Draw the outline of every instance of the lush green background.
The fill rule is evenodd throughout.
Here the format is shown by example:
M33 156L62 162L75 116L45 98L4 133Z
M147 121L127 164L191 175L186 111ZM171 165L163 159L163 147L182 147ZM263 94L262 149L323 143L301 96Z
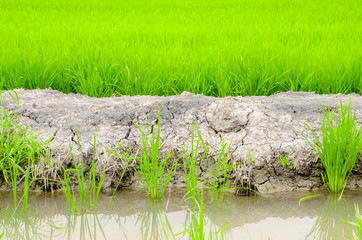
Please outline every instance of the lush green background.
M182 0L47 0L0 0L0 89L27 88L45 88L50 87L66 92L77 92L95 96L148 94L157 95L171 95L187 91L217 96L236 95L268 95L282 91L314 91L320 93L337 93L362 92L362 0Z

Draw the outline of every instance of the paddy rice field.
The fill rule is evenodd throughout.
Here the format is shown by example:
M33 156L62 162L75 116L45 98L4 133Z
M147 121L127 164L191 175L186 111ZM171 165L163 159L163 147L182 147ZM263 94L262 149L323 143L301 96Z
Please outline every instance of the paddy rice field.
M313 91L320 94L345 93L362 93L362 0L319 0L132 0L0 0L0 90L52 88L66 93L79 93L94 97L108 97L114 95L175 95L185 91L220 97L230 96L269 95L285 91ZM321 176L328 190L269 194L262 195L248 187L229 188L228 176L238 166L230 163L229 149L223 139L221 152L213 167L208 157L208 149L195 122L195 134L199 138L194 151L194 126L192 126L191 153L183 148L182 166L185 188L165 190L177 167L177 161L169 162L171 150L165 159L159 159L160 139L160 107L158 111L157 126L152 126L149 138L133 120L142 137L140 156L132 156L125 152L109 151L113 156L126 161L114 192L101 191L107 164L96 174L96 133L94 135L92 158L87 169L83 166L83 154L76 158L71 145L77 139L77 148L83 153L76 127L68 144L72 163L58 169L51 161L47 142L39 143L32 130L17 124L17 111L4 108L6 95L19 105L17 92L0 91L0 239L194 239L362 239L361 203L361 190L345 190L345 182L359 158L362 139L360 132L350 139L348 129L357 129L350 105L338 111L339 123L337 132L322 127L321 134L328 140L323 142L323 152L318 152L320 158L336 152L339 162L328 165L322 161L326 170L332 166L348 175L337 178L339 171ZM146 190L124 189L116 191L128 167L131 167ZM200 179L201 161L206 158L209 174L206 181ZM251 196L236 196L229 192L240 189L248 190ZM325 181L327 175L341 185L342 189L332 190L331 181ZM56 192L48 193L36 190L47 189L47 184L54 185ZM283 168L289 161L287 156L277 157ZM200 162L196 161L199 146L204 152ZM328 127L330 108L323 113L329 117L322 119ZM38 172L39 160L44 161L43 171ZM37 180L41 180L45 183L37 189ZM345 149L353 149L353 154L346 154ZM249 149L251 167L253 159ZM319 151L316 143L314 150Z
M48 88L56 89L66 93L74 92L96 97L116 95L175 95L184 91L222 97L232 95L269 95L283 91L313 91L317 93L362 93L362 3L358 0L315 1L311 0L174 0L111 0L105 1L87 0L0 0L0 89L23 88L27 89Z

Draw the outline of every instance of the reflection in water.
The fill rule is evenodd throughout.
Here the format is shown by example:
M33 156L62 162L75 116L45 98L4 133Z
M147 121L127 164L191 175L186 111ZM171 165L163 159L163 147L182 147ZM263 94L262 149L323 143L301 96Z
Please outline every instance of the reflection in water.
M104 231L103 226L107 225L107 220L102 215L100 220L98 214L82 214L80 215L70 214L67 218L67 226L63 227L56 226L55 224L51 224L52 229L56 228L59 229L64 229L64 234L62 238L70 240L73 239L80 239L84 240L89 239L95 240L96 239L107 239Z
M218 206L210 205L206 212L211 221L212 222L220 227L222 227L228 224L230 224L230 216L237 212L240 213L245 212L246 208L250 205L260 197L260 195L254 195L256 196L250 195L252 196L244 197L243 202L239 201L235 201L235 198L227 198ZM229 228L226 228L225 232L227 232Z
M49 239L52 234L47 228L43 226L43 221L40 215L30 209L26 212L20 211L22 210L15 211L13 207L4 208L0 209L0 233L4 234L2 239L12 239L16 240L35 239Z
M129 239L134 240L141 239L189 239L187 233L178 235L174 238L173 235L181 232L193 223L187 210L187 203L182 201L183 194L173 193L167 201L153 201L145 198L143 192L133 191L124 191L118 193L108 208L109 196L105 195L100 197L95 211L79 215L69 214L69 209L63 196L33 194L29 199L29 208L27 213L20 211L15 212L11 204L6 204L12 201L8 194L0 193L0 234L6 232L1 240L10 239L62 239ZM355 221L355 214L353 203L362 204L362 192L353 192L345 195L345 199L339 200L335 197L324 194L320 197L305 201L298 207L298 199L315 193L308 193L269 194L258 198L226 196L224 203L217 208L211 207L209 202L204 203L204 229L206 234L210 229L214 233L225 225L232 224L225 229L225 239L278 239L350 239L350 226L340 221Z
M353 204L350 200L343 198L339 200L339 195L330 195L325 202L320 213L315 222L315 223L306 237L306 239L322 239L320 240L329 239L334 239L338 240L343 239L350 239L350 227L346 224L341 221L353 221L355 217L355 212Z
M150 199L147 199L144 206L143 210L139 212L134 228L136 229L140 229L141 239L155 240L162 239L171 239L171 236L174 236L171 226L165 213L164 207L162 201L154 201Z

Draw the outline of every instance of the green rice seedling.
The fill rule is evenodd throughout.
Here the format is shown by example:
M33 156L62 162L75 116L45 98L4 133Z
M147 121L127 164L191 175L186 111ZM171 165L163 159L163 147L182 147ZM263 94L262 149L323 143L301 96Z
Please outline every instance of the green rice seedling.
M249 157L248 165L249 164L250 165L254 162L254 158L250 150L251 149L248 149Z
M198 128L197 122L195 120L195 124L192 125L191 149L189 153L182 144L181 146L184 152L183 159L183 165L185 180L186 189L190 200L197 199L199 191L198 187L199 183L200 168L203 161L206 156L207 152L205 150L200 160L198 162L198 151L202 138ZM195 144L195 142L195 128L199 136ZM195 201L191 201L193 206L191 207L196 207Z
M206 158L208 162L208 166L210 174L208 180L208 190L212 205L217 205L222 203L224 195L227 190L236 189L231 187L229 183L229 179L230 173L234 170L235 166L231 163L231 159L229 155L231 143L225 142L225 138L222 138L221 143L221 150L218 157L215 161L215 165L212 165L207 153L208 151L208 147L205 143L201 137L201 142L205 152L206 152Z
M26 212L27 210L27 203L30 184L29 179L33 178L30 176L31 160L29 159L35 159L35 157L33 156L28 156L28 164L26 170L25 170L20 166L17 164L22 160L16 159L10 159L12 160L12 164L11 166L12 170L11 175L11 182L13 195L14 205L17 210L18 206L18 198L17 193L18 189L18 185L21 180L20 178L21 174L23 174L24 182L23 189L23 193L21 199L23 203L23 211ZM30 152L29 155L31 154Z
M102 172L98 182L98 184L96 184L96 178L95 161L96 135L94 132L94 141L93 152L92 163L90 171L89 180L87 180L91 182L90 189L91 193L90 200L90 209L93 210L95 209L97 199L98 199L104 180L105 173L106 167L106 163L102 170Z
M73 153L70 138L69 141L69 147L71 152L73 163L75 167L75 169L71 169L71 171L75 171L77 179L78 186L80 198L81 212L85 211L87 200L88 202L88 198L90 187L90 181L88 181L88 185L85 178L84 171L83 156L79 138L79 136L75 127L76 134L77 138L78 146L80 153L80 168L79 168ZM69 182L70 184L70 180L69 178ZM94 147L95 149L95 144Z
M358 204L355 204L356 220L357 220L356 222L352 222L344 221L344 222L349 224L355 227L357 232L357 235L358 239L362 239L362 220L361 215ZM351 236L353 240L357 240L353 234L352 230L351 232Z
M235 166L231 163L231 159L229 155L230 150L231 142L229 144L222 138L221 147L221 151L215 164L216 164L215 168L211 170L209 161L209 165L210 171L209 188L209 192L211 199L211 203L215 205L222 202L224 197L225 191L230 190L231 188L229 182L229 177Z
M34 134L32 130L28 127L22 126L17 124L18 117L15 111L8 111L4 110L5 97L10 96L15 103L19 106L19 99L17 94L14 90L13 92L6 92L4 96L0 91L1 108L0 145L0 173L7 183L10 177L13 192L14 206L17 206L17 188L22 174L24 177L24 190L22 198L23 200L23 210L26 211L27 207L27 201L30 177L31 178L36 176L30 176L30 169L33 165L46 150L49 143L49 139L45 141L38 141L38 135ZM26 167L25 171L22 169Z
M71 142L69 139L69 145L72 157L74 168L66 169L62 166L64 172L63 176L64 182L60 181L62 186L62 190L66 197L70 211L77 212L77 203L76 192L72 184L71 178L71 174L75 173L77 180L78 189L77 194L78 192L80 198L80 202L81 212L83 212L87 209L87 205L89 201L89 209L94 210L104 179L106 165L103 169L98 184L96 182L95 160L96 146L96 134L94 133L93 153L91 167L89 173L88 179L86 179L84 171L83 157L80 153L80 166L79 168L75 158L72 149ZM75 128L79 150L82 153L79 137L76 127Z
M18 175L19 175L17 166L15 164L13 165L12 166L12 171L11 178L12 184L13 196L14 202L14 206L17 206L17 185Z
M61 188L65 196L66 197L70 212L78 213L77 212L77 200L75 191L72 186L70 174L73 172L76 172L76 170L72 169L66 169L68 170L63 169L64 171L63 179L64 183L60 180L62 186Z
M329 106L327 112L322 107L324 114L323 118L320 118L321 126L320 138L319 139L306 122L305 124L316 140L310 140L302 133L305 138L318 155L324 167L325 172L321 174L323 181L329 190L333 193L340 193L342 194L347 182L348 177L355 165L362 146L362 135L361 126L358 126L355 120L355 112L352 113L351 99L347 106L343 106L341 100L339 106L337 103L337 109L338 121L334 112L331 111Z
M284 168L288 163L290 161L287 155L279 155L277 158L277 159L282 166Z
M138 129L142 135L142 141L140 154L139 161L139 166L134 166L134 169L138 177L142 183L146 191L148 197L152 199L161 199L176 169L177 165L177 160L173 161L172 165L167 174L165 171L168 164L170 157L173 155L170 150L167 155L164 159L159 159L159 151L161 146L160 129L160 111L158 105L158 118L157 125L151 131L148 126L146 122L144 122L147 132L150 136L149 140L140 126L133 121L133 122Z
M124 144L120 145L118 144L117 150L114 150L107 147L105 147L108 156L116 157L114 158L118 159L124 162L123 169L122 173L113 193L108 204L108 206L110 205L123 178L128 168L129 164L135 161L135 158L130 154L131 149L129 147L127 151L122 151L121 149L123 145Z
M23 197L23 211L25 212L27 211L28 201L29 187L30 171L30 160L28 160L28 164L25 174L24 188Z
M299 206L300 206L302 202L313 198L318 197L321 195L319 194L314 194L316 195L311 195L301 198L298 202Z
M35 168L35 163L30 161L30 159L36 158L33 156L29 156L28 160L28 164L25 171L20 165L18 165L14 160L12 167L12 175L10 176L12 180L12 186L14 202L15 209L19 208L21 201L23 206L22 208L23 212L26 212L28 207L28 200L29 190L33 183L39 180L39 179L44 180L44 177L37 177L40 176L45 173L49 170L36 173L35 172L30 170ZM17 191L18 193L18 187L17 189L18 184L23 180L21 179L24 179L22 196L21 197L18 202ZM43 153L39 153L40 156ZM43 187L42 185L39 189ZM32 154L34 153L30 153L28 154Z
M362 8L359 0L319 0L272 1L268 0L229 0L199 1L183 0L171 5L169 0L160 0L156 3L146 0L110 0L106 1L84 0L73 1L55 0L50 1L42 0L35 1L21 0L2 0L0 11L0 47L0 88L7 89L21 88L28 89L41 89L50 87L67 93L74 92L95 96L128 95L173 95L186 91L222 97L232 95L268 95L288 90L299 91L314 91L318 93L361 93L361 37L360 17Z
M24 172L24 183L22 199L23 201L23 211L26 212L27 208L27 204L29 188L30 170L31 166L30 165L30 160L28 160L28 165L26 170L25 172L15 161L12 166L13 170L13 173L11 177L12 179L12 186L14 202L14 205L17 209L17 190L18 180L20 175L19 173L19 169L23 172Z

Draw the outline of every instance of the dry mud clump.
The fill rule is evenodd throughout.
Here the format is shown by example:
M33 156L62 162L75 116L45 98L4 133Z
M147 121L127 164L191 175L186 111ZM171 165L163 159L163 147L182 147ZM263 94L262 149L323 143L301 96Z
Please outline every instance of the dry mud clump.
M131 120L142 126L144 121L151 127L157 124L157 113L159 104L161 116L162 153L166 154L172 148L175 157L181 164L183 152L180 143L189 149L191 145L192 124L196 121L203 138L210 147L210 156L218 156L221 146L221 140L232 141L230 150L232 159L238 166L231 177L237 186L249 186L262 193L296 190L306 190L324 188L320 174L323 168L314 152L302 135L300 130L309 138L313 137L305 125L304 120L315 132L319 133L320 127L319 117L323 114L320 104L326 109L330 105L333 110L341 100L347 105L350 96L354 110L356 110L356 122L362 122L362 97L356 94L346 95L318 95L313 93L293 92L280 93L272 96L250 97L233 97L219 98L193 94L185 92L180 95L166 97L154 96L128 96L105 98L94 98L77 94L64 94L50 89L44 90L30 90L16 89L21 104L17 106L8 96L5 103L5 109L15 111L21 118L18 122L28 125L45 139L53 136L50 143L52 161L61 163L65 166L71 167L71 158L69 150L69 139L76 158L80 156L76 135L75 126L79 135L82 152L85 162L85 171L89 171L93 153L93 137L96 132L96 159L99 173L106 163L106 173L105 188L116 186L125 164L124 156L115 154L109 156L105 149L116 149L119 144L122 150L130 149L131 153L136 155L140 148L141 135ZM359 160L348 181L347 188L358 188L362 186L362 164ZM121 185L135 187L140 185L131 167L129 168ZM183 185L183 171L180 163L172 182L173 185ZM284 168L277 157L289 158ZM205 165L202 169L202 177L207 176L208 169Z

